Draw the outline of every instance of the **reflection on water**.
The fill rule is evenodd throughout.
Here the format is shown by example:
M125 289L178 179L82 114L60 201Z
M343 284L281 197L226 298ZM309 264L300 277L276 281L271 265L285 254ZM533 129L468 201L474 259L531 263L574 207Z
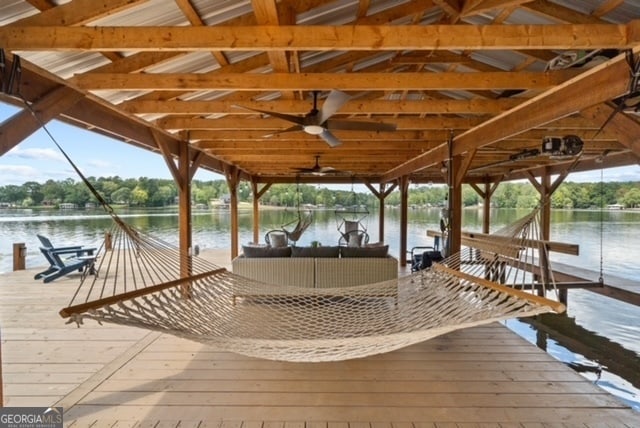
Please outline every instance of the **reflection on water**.
M579 257L552 253L552 260L592 270L596 280L600 266L602 244L604 274L640 281L640 248L640 212L618 211L593 212L589 211L552 211L551 240L581 245ZM76 245L99 246L105 231L111 227L111 219L99 210L60 211L56 210L0 210L0 272L8 272L12 267L12 244L22 242L27 246L27 268L43 266L45 261L38 249L37 233L48 236L55 245ZM573 331L588 331L595 335L608 338L636 356L640 355L640 308L582 290L570 290L569 295L568 315L574 322ZM547 352L582 370L584 375L624 399L638 410L638 383L630 376L622 377L605 369L598 373L600 366L613 365L564 343L546 334ZM230 248L230 220L228 210L212 211L193 211L193 243L201 248ZM174 209L152 211L124 210L119 213L129 224L167 242L178 245L178 212ZM439 230L440 209L409 209L408 247L432 245L432 240L426 236L426 229ZM337 245L339 234L336 228L341 219L336 217L333 211L313 211L314 221L297 244L307 245L316 240L325 245ZM268 230L279 228L297 217L293 210L260 210L260 242ZM385 243L389 244L391 254L399 256L400 212L396 209L388 209L385 214ZM526 210L492 209L492 232L526 214ZM239 213L239 243L247 243L253 240L252 223L252 210ZM463 226L465 230L478 231L482 226L482 209L468 209L463 211ZM539 338L531 325L513 320L506 323L510 327L518 326L517 332L535 343ZM378 241L378 215L376 211L363 220L373 242ZM635 371L639 372L636 359Z
M574 319L566 314L545 314L534 317L504 321L505 325L518 334L548 353L600 387L617 397L635 410L640 412L640 354L627 349L615 341L588 330L577 324Z

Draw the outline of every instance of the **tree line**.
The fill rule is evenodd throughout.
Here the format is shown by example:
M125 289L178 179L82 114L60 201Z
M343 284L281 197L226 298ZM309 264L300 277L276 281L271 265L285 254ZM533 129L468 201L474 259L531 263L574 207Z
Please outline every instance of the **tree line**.
M124 179L116 177L89 177L90 183L109 204L136 207L165 207L177 204L178 191L173 180L141 177ZM0 203L5 206L26 207L57 207L64 202L83 207L89 203L97 203L96 199L83 182L70 179L55 181L50 179L44 183L30 181L20 185L10 185L0 186ZM583 209L603 207L618 203L626 208L640 208L640 182L575 183L566 181L560 185L552 197L552 208ZM378 199L368 191L331 190L325 187L305 184L277 184L270 187L259 202L264 205L291 207L302 205L324 206L328 208L343 206L363 205L374 207L378 205ZM505 208L531 208L538 204L539 195L532 185L520 182L499 184L491 199L493 206ZM447 206L448 188L442 185L412 185L409 190L408 203L412 206ZM200 181L195 179L192 183L192 204L209 205L211 201L229 199L229 190L225 180ZM482 203L482 198L469 185L464 185L462 191L463 206L473 206ZM252 202L251 184L242 181L238 189L239 202ZM394 191L386 198L385 203L392 206L400 204L400 192Z

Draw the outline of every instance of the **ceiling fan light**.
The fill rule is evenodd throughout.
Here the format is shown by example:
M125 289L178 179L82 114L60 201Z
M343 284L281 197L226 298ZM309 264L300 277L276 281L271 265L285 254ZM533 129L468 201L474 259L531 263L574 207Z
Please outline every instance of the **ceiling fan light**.
M307 133L311 135L319 135L323 133L324 129L322 126L318 125L307 125L303 128L306 133Z

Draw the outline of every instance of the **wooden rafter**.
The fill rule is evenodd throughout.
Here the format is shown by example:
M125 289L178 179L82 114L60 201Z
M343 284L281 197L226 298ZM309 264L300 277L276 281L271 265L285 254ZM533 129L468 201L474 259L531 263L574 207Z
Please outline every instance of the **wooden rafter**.
M122 51L126 50L145 51L208 51L222 49L229 51L313 50L318 51L351 50L450 50L454 49L471 50L530 49L586 49L631 47L640 41L639 22L633 21L627 25L609 24L507 25L476 26L464 25L354 26L250 26L244 27L226 26L204 27L34 27L30 26L0 27L0 45L10 50L38 51L42 50L67 51Z
M337 87L343 90L367 90L372 87L381 90L402 90L505 89L546 89L559 84L578 74L578 70L561 70L544 73L530 72L511 73L507 72L446 73L396 73L391 76L387 73L315 73L293 74L281 73L259 74L250 73L199 74L113 74L108 73L76 76L73 80L76 85L87 90L151 90L155 89L168 90L234 90L238 91L321 90L330 90Z

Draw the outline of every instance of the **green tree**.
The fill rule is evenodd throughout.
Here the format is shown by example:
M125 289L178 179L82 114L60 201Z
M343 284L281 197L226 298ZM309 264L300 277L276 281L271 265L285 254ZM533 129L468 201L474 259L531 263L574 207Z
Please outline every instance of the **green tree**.
M462 198L464 206L474 206L480 204L480 197L474 189L469 186L464 185L462 189Z
M119 204L127 204L127 205L131 203L132 196L131 193L131 189L128 188L123 186L114 192L112 193L111 197L113 202Z
M635 208L640 207L640 188L636 187L626 192L626 193L621 199L621 203L627 208Z
M23 184L23 185L30 200L30 205L41 205L44 199L44 194L42 190L43 186L39 183L31 181Z
M131 192L131 204L139 206L145 206L149 198L148 192L141 186L136 186Z

